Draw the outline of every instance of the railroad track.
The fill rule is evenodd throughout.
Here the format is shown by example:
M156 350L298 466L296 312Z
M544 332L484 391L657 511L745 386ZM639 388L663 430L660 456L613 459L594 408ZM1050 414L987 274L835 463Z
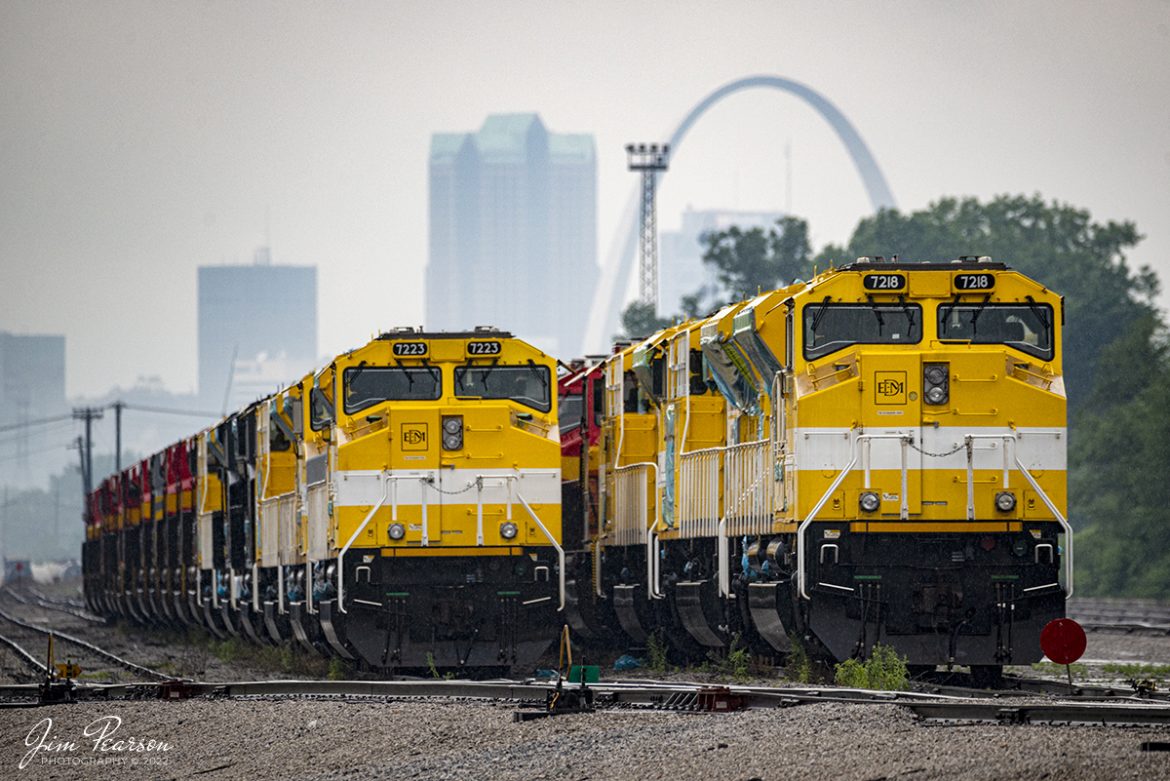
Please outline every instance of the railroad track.
M0 635L0 644L7 648L19 662L32 669L38 678L43 676L47 671L47 666L39 660L18 642L14 639L5 635Z
M1070 687L1066 681L1005 675L1001 687L996 689L981 689L976 687L969 674L957 672L936 672L915 679L914 683L933 693L944 693L959 696L977 696L993 699L1000 699L1048 696L1075 699L1079 701L1111 702L1135 699L1170 703L1170 693L1137 688L1078 683Z
M40 600L48 602L80 609L84 609L85 605L83 601L79 598L67 597L57 598L49 596L42 591L30 585L26 585L25 588L30 595Z
M780 709L820 703L843 703L863 706L908 708L923 724L995 723L1000 724L1027 724L1170 725L1170 704L1136 699L1125 702L1054 702L1009 704L985 701L969 692L964 696L916 692L881 692L853 689L819 688L726 687L641 681L626 683L601 683L588 685L596 711L633 709L715 713L745 709ZM255 681L228 683L175 682L118 684L81 684L73 690L78 699L184 699L192 697L223 699L339 699L345 701L491 701L517 705L519 714L538 714L557 687L553 684L530 681ZM29 701L37 696L37 687L30 685L0 686L0 697L10 702ZM565 692L582 692L579 684L562 684Z
M19 603L26 605L31 605L45 609L70 615L90 623L105 625L107 620L75 607L69 602L63 602L49 599L32 589L28 589L28 594L23 594L19 591L9 587L4 587L4 593Z
M1170 635L1170 604L1153 600L1096 598L1076 598L1069 601L1067 607L1068 616L1078 621L1087 631L1104 631L1160 635Z
M26 633L32 633L47 638L50 634L58 641L74 646L82 651L82 656L71 655L70 659L82 665L83 669L92 673L101 670L104 662L156 681L175 681L174 676L134 663L83 639L56 629L42 627L19 618L0 609L0 619L21 629ZM87 657L91 660L98 660L98 664L87 663Z

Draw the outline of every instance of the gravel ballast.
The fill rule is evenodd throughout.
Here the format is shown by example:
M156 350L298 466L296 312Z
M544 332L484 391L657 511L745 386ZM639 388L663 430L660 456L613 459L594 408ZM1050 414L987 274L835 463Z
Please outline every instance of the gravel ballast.
M30 710L0 710L0 775L6 778L233 779L567 779L628 779L641 781L699 779L852 779L915 778L1027 779L1170 778L1170 753L1140 751L1143 741L1170 741L1170 727L924 726L902 707L825 704L717 715L616 711L514 724L511 705L467 702L348 702L272 700L195 701L87 703ZM123 719L114 737L168 742L168 751L98 751L82 736L87 726L112 715ZM18 769L31 731L34 746L47 716L53 720L51 735L78 744L76 751L37 752L24 770Z

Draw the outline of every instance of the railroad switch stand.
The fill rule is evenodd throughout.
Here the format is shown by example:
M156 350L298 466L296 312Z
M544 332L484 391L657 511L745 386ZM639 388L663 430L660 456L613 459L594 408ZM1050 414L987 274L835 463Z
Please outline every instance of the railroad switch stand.
M587 683L587 666L582 663L575 668L573 664L569 628L567 624L562 629L556 688L547 692L545 705L543 710L514 711L514 722L523 722L558 715L590 713L594 711L594 693ZM579 687L571 689L564 689L565 677L575 669L579 671Z
M54 664L54 637L50 632L48 639L47 662L45 666L45 676L39 688L39 704L72 703L76 702L74 678L80 676L81 668L70 660L62 664Z

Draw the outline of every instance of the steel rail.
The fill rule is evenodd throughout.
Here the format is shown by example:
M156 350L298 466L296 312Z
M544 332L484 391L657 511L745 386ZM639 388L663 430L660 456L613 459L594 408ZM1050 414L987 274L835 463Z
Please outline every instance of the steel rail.
M275 680L226 682L181 682L185 695L227 698L303 697L362 697L404 699L445 698L524 702L543 702L558 686L553 682L520 681L422 680L383 681ZM958 702L962 697L909 691L884 692L826 687L788 688L731 686L725 688L728 694L739 697L747 707L765 708L824 702L875 704L895 704L909 702ZM599 705L667 707L673 702L711 690L711 685L693 683L607 682L588 685ZM157 683L87 684L77 686L77 694L103 697L161 695L173 682ZM18 686L0 686L0 697L16 695L23 690ZM580 684L561 682L563 690L581 689Z
M1132 701L1139 702L1170 702L1170 692L1139 691L1134 687L1125 688L1086 683L1075 685L1071 690L1064 680L1055 680L1009 676L1003 677L1003 687L995 689L978 689L970 681L970 676L963 673L938 673L915 680L917 684L928 686L931 692L954 694L958 696L987 698L992 699L1032 697L1042 695L1072 699L1077 701L1116 702Z
M4 587L4 593L24 605L34 605L41 608L67 614L94 624L106 624L106 619L82 611L63 603L55 602L30 589L27 596L9 587Z
M32 597L57 604L77 608L84 608L84 602L79 599L68 597L62 599L58 599L51 597L40 590L27 584L24 588Z
M82 639L60 631L37 626L15 617L0 609L0 618L16 625L47 636L51 635L57 639L77 646L132 672L143 675L162 681L174 681L176 677L137 664L116 655Z
M14 640L4 635L0 635L0 643L12 650L18 658L29 666L33 668L40 674L44 674L48 672L47 666L35 657L18 643Z
M1086 630L1092 632L1109 632L1129 634L1158 636L1163 635L1170 635L1170 625L1154 624L1139 622L1101 622L1095 621L1087 622L1081 621L1082 627Z
M1042 724L1057 725L1074 724L1123 725L1170 725L1170 707L1154 705L1139 706L1125 705L1107 705L1087 703L1065 703L1005 706L999 703L961 702L957 703L905 703L919 720L926 722L957 723Z
M1170 704L1142 703L1065 702L1011 705L977 700L984 693L976 692L957 696L911 692L883 692L857 689L744 687L734 686L720 689L738 702L733 708L772 709L819 703L831 703L901 707L909 709L919 720L928 723L1069 724L1170 725ZM555 684L530 681L456 681L434 680L387 681L247 681L223 683L189 682L177 682L78 685L73 692L82 699L211 697L233 699L304 698L364 698L394 700L474 700L542 704L556 688ZM694 683L679 684L643 681L627 683L601 683L588 686L599 709L641 708L645 709L719 712L703 704L700 698L712 688ZM0 685L0 698L26 699L38 696L36 685ZM579 684L560 684L565 689L579 689Z

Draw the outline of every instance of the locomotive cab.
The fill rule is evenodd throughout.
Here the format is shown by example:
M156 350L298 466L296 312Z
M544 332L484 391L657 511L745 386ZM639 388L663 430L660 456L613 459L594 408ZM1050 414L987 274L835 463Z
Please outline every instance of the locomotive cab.
M332 536L320 599L321 621L331 644L378 668L503 668L532 664L551 642L547 630L564 604L564 553L561 544L561 477L554 360L509 334L491 329L465 333L392 332L335 360L333 381L336 399L329 521Z
M913 665L960 664L986 671L1007 663L1026 664L1040 659L1039 632L1049 620L1062 616L1066 592L1071 591L1071 533L1065 520L1065 399L1060 366L1059 297L1001 264L968 261L955 264L859 264L815 281L790 301L796 341L793 394L786 404L787 446L796 461L797 597L811 631L837 659L866 654L875 642L890 644Z

